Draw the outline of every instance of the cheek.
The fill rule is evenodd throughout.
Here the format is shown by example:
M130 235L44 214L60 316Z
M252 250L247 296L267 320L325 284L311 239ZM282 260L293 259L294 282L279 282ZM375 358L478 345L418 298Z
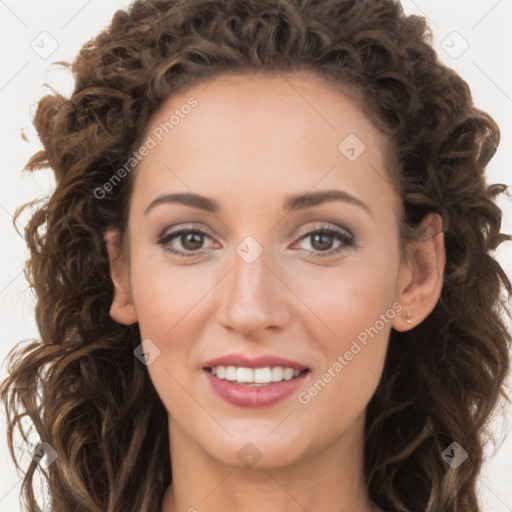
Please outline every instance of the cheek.
M204 311L206 294L211 287L209 279L205 278L192 280L191 276L197 276L197 271L178 269L171 269L167 266L160 267L153 265L151 269L144 267L138 269L133 265L132 289L142 340L151 340L149 347L157 355L147 369L154 386L170 414L180 417L181 411L200 416L204 411L194 410L195 404L186 390L193 371L194 351L203 325L208 317Z
M391 257L387 261L387 271L384 271L379 261L357 261L338 268L319 268L305 272L297 272L295 277L289 276L293 283L293 289L310 311L304 318L309 318L309 325L317 325L315 330L322 333L322 339L331 339L335 349L341 349L361 332L374 325L387 310L392 307L396 277L393 272L395 260ZM382 259L386 259L384 254Z
M391 255L381 254L381 260L387 261L385 273L380 262L360 262L329 273L317 272L315 280L308 277L296 282L297 294L305 297L304 301L315 315L305 315L310 335L316 341L320 364L312 380L299 398L299 403L310 406L327 421L337 425L353 418L363 410L373 395L378 384L384 363L392 320L397 313L397 304L393 309L395 276L392 270L397 260Z
M210 287L208 278L192 266L186 267L173 267L167 263L160 262L142 266L134 257L131 283L134 302L142 335L162 341L174 336L175 331L179 329L181 324L187 324L188 315L198 315L198 307Z

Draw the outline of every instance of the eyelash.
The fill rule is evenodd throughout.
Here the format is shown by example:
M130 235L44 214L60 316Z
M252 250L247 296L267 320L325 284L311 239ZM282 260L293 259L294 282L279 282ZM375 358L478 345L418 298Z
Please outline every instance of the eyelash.
M301 235L297 242L316 234L330 234L342 242L338 248L325 251L319 251L304 249L307 254L320 258L332 256L350 248L355 246L355 237L347 230L342 230L326 226L319 226ZM162 246L165 251L182 257L192 257L203 253L206 251L188 251L190 252L178 251L166 246L171 241L183 234L196 234L211 238L206 232L196 228L183 228L167 233L162 233L157 240L157 244Z

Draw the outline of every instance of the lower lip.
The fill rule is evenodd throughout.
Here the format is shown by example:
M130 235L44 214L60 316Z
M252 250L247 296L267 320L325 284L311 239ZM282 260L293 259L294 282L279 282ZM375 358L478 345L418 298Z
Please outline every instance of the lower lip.
M207 378L214 392L220 397L232 405L251 408L269 406L279 402L297 391L304 381L309 371L302 372L299 376L291 380L256 386L246 385L235 382L217 378L208 370L204 370Z

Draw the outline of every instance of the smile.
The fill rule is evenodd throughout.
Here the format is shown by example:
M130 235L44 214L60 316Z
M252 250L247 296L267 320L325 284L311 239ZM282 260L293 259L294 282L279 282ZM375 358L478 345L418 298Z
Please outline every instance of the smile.
M233 381L241 384L246 383L250 385L261 385L292 380L300 375L301 370L296 370L292 368L279 366L273 367L253 368L229 366L216 366L209 369L211 373L219 379L223 379L229 381Z
M230 404L238 407L251 408L270 406L282 401L289 397L298 393L305 380L309 373L308 370L301 371L299 375L289 380L282 380L278 382L273 382L265 384L245 383L241 383L220 378L212 374L211 371L204 370L204 374L210 386L210 389L219 397Z

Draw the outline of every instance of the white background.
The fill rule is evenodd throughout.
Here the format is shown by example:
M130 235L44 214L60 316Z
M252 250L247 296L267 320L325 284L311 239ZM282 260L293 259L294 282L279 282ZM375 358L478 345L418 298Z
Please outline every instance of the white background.
M0 374L0 380L6 376L5 359L8 351L20 340L38 337L33 311L34 303L22 271L27 253L23 239L15 233L11 217L18 206L50 192L54 181L49 171L41 171L33 175L21 172L27 161L40 147L31 119L38 98L50 91L42 86L47 83L66 95L70 93L73 85L69 75L51 66L52 61L71 61L84 43L108 25L114 12L129 5L129 0L0 0L0 142L1 146L0 227L1 246L0 261L0 361L4 361ZM458 71L470 85L476 106L492 114L503 134L501 145L488 170L488 181L512 184L512 68L512 0L402 0L406 12L427 16L440 58ZM480 493L483 512L512 512L512 439L509 435L485 465L480 481ZM18 499L21 478L16 472L7 451L5 439L5 417L3 409L0 413L0 453L2 472L0 479L0 512L15 512L20 510ZM512 426L511 411L510 407L492 425L498 441L502 442L506 428ZM505 213L504 231L512 234L512 200L502 197L499 202ZM512 277L512 243L498 252L498 260ZM20 220L18 229L22 229L26 217ZM22 140L22 129L29 141ZM55 48L54 54L44 55ZM508 388L512 397L512 386Z

